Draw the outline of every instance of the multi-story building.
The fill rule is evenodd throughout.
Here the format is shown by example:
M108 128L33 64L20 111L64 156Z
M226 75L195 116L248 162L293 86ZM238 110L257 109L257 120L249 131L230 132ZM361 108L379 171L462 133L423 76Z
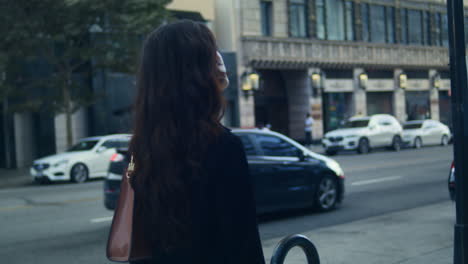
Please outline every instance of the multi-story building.
M241 126L250 127L262 122L271 124L273 130L279 131L299 140L303 139L305 113L311 113L315 120L314 137L319 138L326 132L339 126L341 122L352 116L385 113L394 115L401 121L430 118L450 124L450 93L447 16L445 2L436 0L236 0L216 0L216 15L215 28L221 50L237 52L239 87L239 117Z

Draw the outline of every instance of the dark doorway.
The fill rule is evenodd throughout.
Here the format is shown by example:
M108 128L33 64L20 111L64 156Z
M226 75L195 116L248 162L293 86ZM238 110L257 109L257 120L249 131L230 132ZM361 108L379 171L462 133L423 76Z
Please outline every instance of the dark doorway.
M34 140L36 143L36 158L42 157L56 153L55 134L55 128L54 117L52 113L39 112L41 113L34 113L33 117L34 135Z
M327 132L339 128L341 123L345 121L351 117L352 113L352 103L353 93L323 93L323 106L324 120L325 132Z
M367 93L367 111L368 115L381 114L388 114L393 115L393 92L371 92Z
M255 94L255 114L256 126L269 124L271 125L271 129L277 132L288 135L289 133L289 116L288 103L284 79L283 79L280 71L266 70L260 72L262 80L260 91Z
M410 92L406 92L406 107L407 119L408 121L413 120L422 120L431 118L430 109L430 96L428 91L412 91Z

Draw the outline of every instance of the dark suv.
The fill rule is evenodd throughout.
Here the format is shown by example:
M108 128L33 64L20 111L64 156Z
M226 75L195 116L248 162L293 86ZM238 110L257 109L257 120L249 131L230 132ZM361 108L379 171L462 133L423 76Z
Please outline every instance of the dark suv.
M249 164L250 173L254 187L257 209L258 214L287 209L314 207L322 211L328 211L334 209L344 198L344 173L337 162L324 156L314 153L288 137L275 132L253 129L234 129L233 133L240 137L243 143ZM118 198L122 174L129 162L129 157L126 149L120 149L112 158L107 178L104 183L105 205L107 209L114 209Z

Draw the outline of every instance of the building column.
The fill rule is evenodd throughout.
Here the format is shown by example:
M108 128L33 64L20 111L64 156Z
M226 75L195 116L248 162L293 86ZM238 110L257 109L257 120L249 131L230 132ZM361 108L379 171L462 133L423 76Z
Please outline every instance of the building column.
M430 88L429 92L430 96L430 105L431 119L439 121L440 119L440 115L439 92L438 88L434 86L435 84L434 80L438 74L437 70L430 70L429 72Z
M311 95L311 84L309 76L307 70L302 71L284 71L282 72L285 83L287 93L289 118L289 136L294 139L301 140L305 140L305 132L304 134L306 114L312 112L309 103L309 99Z
M72 118L73 144L80 139L87 136L87 118L86 111L83 107L76 112L72 114ZM55 117L55 130L56 152L59 153L64 152L67 148L66 122L64 114L60 114Z
M309 110L314 120L313 130L312 133L314 141L318 140L322 138L324 133L324 127L323 106L323 102L322 95L323 87L319 87L318 91L315 95L312 91L312 82L311 77L314 72L320 73L320 69L309 68L308 73L308 77L309 103Z
M359 84L359 75L364 72L364 69L360 68L355 68L353 71L354 95L353 93L353 108L354 112L353 115L366 116L367 114L367 97L366 90L362 89Z
M402 72L403 74L403 69L395 69L394 72L394 86L393 107L393 111L395 116L400 122L404 122L407 120L406 105L406 101L405 90L400 88L399 83L399 77Z
M13 118L14 122L15 143L16 153L16 164L18 168L26 167L32 165L36 152L33 131L34 131L33 124L33 119L31 113L15 113Z
M242 93L244 92L240 92L239 95L239 113L240 127L245 128L251 128L255 127L255 110L254 96L252 95L247 97Z

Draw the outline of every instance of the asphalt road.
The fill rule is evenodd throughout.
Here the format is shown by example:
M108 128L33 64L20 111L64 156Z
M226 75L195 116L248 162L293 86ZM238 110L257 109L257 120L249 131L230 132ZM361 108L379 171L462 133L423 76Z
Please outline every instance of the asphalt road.
M0 190L0 258L2 263L16 264L45 263L49 264L102 263L111 263L106 260L104 251L112 213L103 208L101 180L80 185L66 184L57 184L46 186L30 186L22 188ZM327 226L339 224L396 211L413 208L448 200L447 181L448 172L452 157L452 147L430 147L419 150L404 150L398 153L381 151L365 155L355 155L345 154L334 158L342 165L346 175L347 194L341 207L331 213L317 213L305 210L269 215L260 219L260 228L262 239L275 238Z

